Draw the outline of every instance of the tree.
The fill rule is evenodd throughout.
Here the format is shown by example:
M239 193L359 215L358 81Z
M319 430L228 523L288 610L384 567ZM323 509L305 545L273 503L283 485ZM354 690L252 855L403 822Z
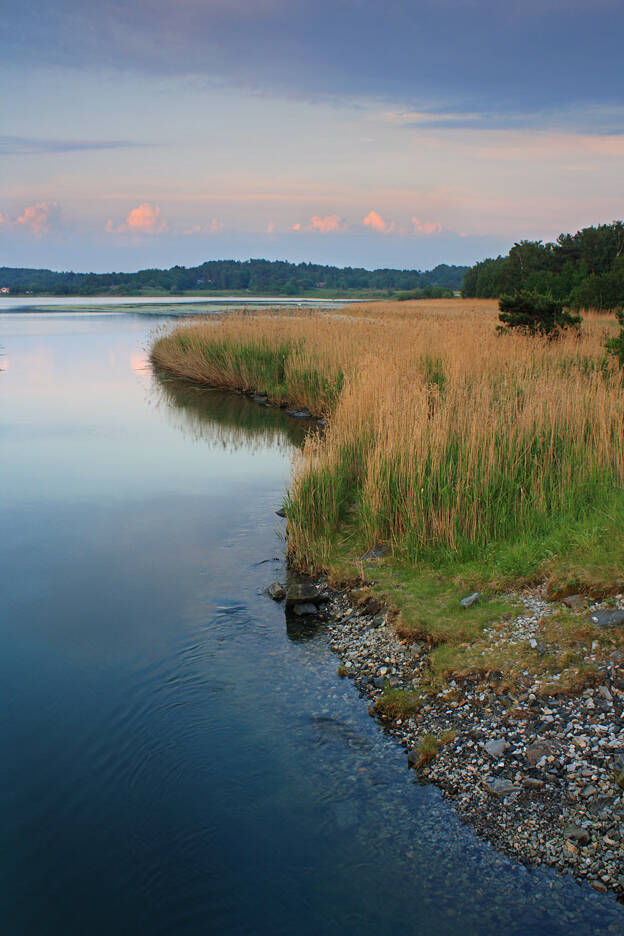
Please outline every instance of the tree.
M543 294L533 291L524 290L515 293L502 295L499 300L499 319L501 323L499 330L517 329L531 336L540 335L555 339L566 327L579 328L581 321L581 317L564 308L564 303L549 294Z

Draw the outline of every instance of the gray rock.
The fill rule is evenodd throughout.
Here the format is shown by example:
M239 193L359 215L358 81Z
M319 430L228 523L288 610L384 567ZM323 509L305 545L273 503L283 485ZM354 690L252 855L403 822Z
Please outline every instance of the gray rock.
M589 844L591 837L587 830L574 824L569 824L565 829L564 834L566 839L573 841L575 844L583 846Z
M315 604L308 602L302 602L304 603L295 604L292 608L293 612L298 616L313 615L317 613L317 608Z
M275 601L282 601L286 596L286 590L284 586L280 583L276 581L270 584L266 590L268 595Z
M585 595L578 594L566 596L563 600L563 604L567 607L571 609L576 609L584 607L587 603L587 599Z
M502 797L506 796L512 793L518 792L520 788L511 781L503 778L487 778L483 783L485 790L493 796Z
M285 518L286 516L286 512L284 508L282 507L275 511L275 514L280 517Z
M612 702L612 697L611 693L609 689L606 685L602 685L597 688L598 693L608 702Z
M376 628L383 626L386 622L386 618L384 613L377 613L373 618L371 622L372 626Z
M527 746L526 753L527 760L530 766L533 767L543 758L541 757L549 756L555 753L557 749L555 745L551 742L546 740L537 740L536 742Z
M485 743L484 748L489 755L493 757L498 757L503 755L510 747L509 743L504 739L494 739Z
M301 582L289 584L286 595L286 607L290 607L298 604L307 603L318 604L323 600L323 596L319 592L315 586L310 583Z
M609 610L599 610L592 613L589 619L590 623L598 627L605 628L616 626L624 625L624 611L616 609L611 609Z
M372 681L375 688L382 689L384 688L386 682L385 678L379 677L375 677Z
M464 608L470 608L477 604L480 600L481 597L479 592L475 592L460 600L460 605Z

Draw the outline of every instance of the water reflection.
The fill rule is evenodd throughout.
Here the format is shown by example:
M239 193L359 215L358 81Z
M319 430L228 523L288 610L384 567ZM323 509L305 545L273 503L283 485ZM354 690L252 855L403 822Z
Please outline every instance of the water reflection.
M281 451L286 451L302 443L308 427L299 421L287 417L277 408L260 406L244 395L203 387L155 372L154 379L158 401L165 417L182 432L196 440L201 440L211 446L237 450L242 448L271 446Z

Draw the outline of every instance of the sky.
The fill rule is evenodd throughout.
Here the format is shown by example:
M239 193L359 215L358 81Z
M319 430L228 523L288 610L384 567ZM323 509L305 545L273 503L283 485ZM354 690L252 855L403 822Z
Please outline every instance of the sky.
M0 138L0 265L100 271L199 263L207 259L260 257L370 267L430 268L438 263L468 263L504 252L520 238L553 240L559 233L624 217L624 75L621 46L624 24L623 0L323 0L5 0L0 26L2 84Z

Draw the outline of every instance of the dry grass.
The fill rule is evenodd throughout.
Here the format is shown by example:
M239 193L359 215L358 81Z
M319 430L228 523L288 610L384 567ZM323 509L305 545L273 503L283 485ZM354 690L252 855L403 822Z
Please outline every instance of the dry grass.
M329 566L338 531L347 531L362 548L384 542L412 562L442 548L454 554L475 543L481 547L523 530L533 532L551 517L593 505L608 488L621 487L624 480L624 400L620 377L604 359L605 317L586 319L581 338L569 335L557 342L496 334L496 303L486 300L404 302L351 306L345 314L283 313L233 316L178 328L157 342L152 353L156 364L179 375L213 385L265 391L275 402L294 402L331 419L324 435L311 433L296 464L289 514L290 547L302 566Z
M431 675L434 681L463 675L488 680L493 671L503 674L502 682L522 683L525 668L542 679L544 693L575 691L595 678L594 667L584 662L588 634L572 631L547 640L555 650L545 658L534 653L512 656L483 637L483 626L509 610L492 595L516 581L533 582L548 575L553 592L583 591L596 595L623 587L624 543L619 533L624 517L624 401L621 373L605 358L604 341L616 324L603 316L586 316L580 337L570 334L557 341L496 333L497 303L493 300L436 300L351 306L342 313L284 311L238 314L177 327L156 342L151 356L158 367L192 381L222 387L266 392L275 403L294 403L328 419L327 430L310 432L296 458L288 505L288 546L293 563L306 570L328 569L335 578L376 578L374 597L390 597L400 634L407 639L425 639L432 648ZM369 569L356 556L378 544L389 545L392 556ZM487 600L467 613L458 608L458 595L477 588L487 591ZM393 709L402 700L388 697L381 704ZM562 675L550 686L548 677L556 671Z

